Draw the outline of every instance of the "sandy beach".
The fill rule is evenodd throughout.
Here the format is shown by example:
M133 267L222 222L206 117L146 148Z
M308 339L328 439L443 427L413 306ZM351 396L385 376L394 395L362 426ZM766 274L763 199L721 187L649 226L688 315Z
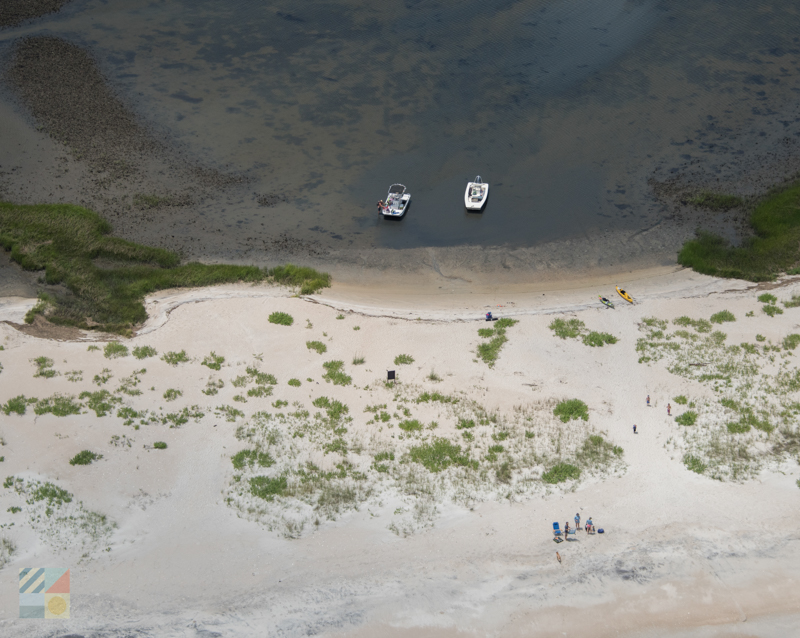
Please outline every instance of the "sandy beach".
M108 359L96 334L69 341L42 340L0 323L0 404L22 395L39 399L0 417L6 486L0 494L2 534L15 548L3 567L0 635L300 636L571 636L784 636L800 621L796 573L800 567L796 419L770 407L765 423L741 434L722 433L748 454L744 465L708 443L736 416L719 402L736 395L741 403L772 385L772 402L792 411L797 390L774 390L797 370L795 350L781 346L798 326L798 307L770 317L756 298L770 288L780 304L800 292L796 278L761 287L681 272L644 274L626 284L638 303L607 310L594 301L597 291L614 292L608 281L587 288L418 296L336 285L313 298L298 298L285 288L241 285L161 293L148 300L148 323L124 344L130 354ZM57 623L18 619L14 577L18 568L36 564L71 568L71 618ZM744 390L736 373L728 373L731 385L681 370L678 357L718 332L728 334L718 354L704 345L705 372L721 372L734 344L751 344L763 384ZM663 320L662 333L680 333L680 316L706 320L723 309L736 318L696 337L666 337L682 344L658 360L648 321ZM476 356L485 310L515 320L493 368ZM559 317L617 337L618 342L590 348L578 338L559 339L548 326ZM449 466L430 471L413 451L440 439L461 447ZM566 542L553 543L552 523L572 524L576 512L605 530L603 535L580 531ZM588 408L588 420L561 421L552 411L562 399L581 399ZM580 467L580 478L547 484L545 472L560 460ZM49 481L74 496L69 504L35 500L36 488ZM32 302L18 296L0 305L3 321L19 322ZM288 478L287 488L256 496L251 488L257 476ZM71 397L78 413L57 416L47 407L57 395ZM593 436L621 451L588 457L585 440ZM69 464L81 449L103 455L87 466ZM325 373L328 361L342 361L347 380ZM700 415L691 427L674 420L692 407ZM273 311L292 315L292 326L269 323ZM702 474L688 469L687 454L703 460ZM201 363L211 352L224 359L216 370ZM138 360L130 353L147 345L158 354ZM187 361L170 365L162 356L182 351ZM397 384L385 384L386 370L397 370ZM402 353L413 363L393 363Z

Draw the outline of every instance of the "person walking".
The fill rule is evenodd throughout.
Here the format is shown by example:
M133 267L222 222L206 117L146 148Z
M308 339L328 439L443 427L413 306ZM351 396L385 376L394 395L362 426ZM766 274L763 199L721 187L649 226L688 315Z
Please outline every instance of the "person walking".
M648 394L646 398L646 401L647 407L650 407L650 395Z
M672 404L668 403L667 408L667 412L668 416L671 416L671 405Z
M636 434L637 432L637 426L635 423L633 426L633 433Z
M576 531L580 530L580 522L581 518L579 513L576 513L574 520L575 524L575 527Z

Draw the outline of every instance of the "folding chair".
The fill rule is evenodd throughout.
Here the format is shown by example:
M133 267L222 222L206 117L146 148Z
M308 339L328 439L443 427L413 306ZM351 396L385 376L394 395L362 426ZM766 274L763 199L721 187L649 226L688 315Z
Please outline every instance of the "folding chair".
M553 540L557 543L563 542L562 533L558 522L553 522L553 530L554 538Z

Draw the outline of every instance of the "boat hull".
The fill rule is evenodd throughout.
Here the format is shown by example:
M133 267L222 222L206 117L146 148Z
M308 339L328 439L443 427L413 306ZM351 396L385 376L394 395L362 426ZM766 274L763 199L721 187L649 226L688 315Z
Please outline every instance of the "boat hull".
M481 211L485 205L488 198L489 188L488 184L470 182L467 186L464 197L465 209L472 211ZM480 187L481 191L481 196L477 199L473 196L472 191L473 187Z

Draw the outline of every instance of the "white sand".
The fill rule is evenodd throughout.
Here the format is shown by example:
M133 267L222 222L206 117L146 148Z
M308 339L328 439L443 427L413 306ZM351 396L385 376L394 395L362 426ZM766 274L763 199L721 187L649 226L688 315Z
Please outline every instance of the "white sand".
M174 429L156 422L135 430L116 416L96 417L93 412L60 418L50 414L0 415L4 476L52 481L116 524L111 534L95 543L83 532L70 532L59 546L13 489L0 490L1 533L18 547L1 573L0 636L48 636L57 631L81 635L226 636L573 636L791 636L800 624L800 497L798 464L793 460L773 463L745 482L719 481L688 471L668 441L684 434L664 408L677 394L714 401L709 385L670 374L663 363L639 364L635 346L643 316L706 318L725 307L738 319L722 326L730 343L752 341L758 332L776 343L800 328L800 307L773 318L763 315L754 287L683 272L650 273L626 284L640 303L607 311L594 303L597 291L614 292L608 282L566 291L536 289L438 295L337 287L306 301L278 288L239 286L162 293L148 302L149 322L127 346L152 345L161 353L184 349L194 361L173 367L158 359L108 359L82 342L53 342L30 337L0 323L0 404L19 394L37 397L99 389L91 379L108 367L115 376L104 386L113 391L122 378L143 367L141 396L124 398L135 409L174 411L197 403L207 415ZM238 425L213 414L214 406L233 405L249 415L279 399L300 402L313 413L312 399L324 395L348 404L353 421L348 436L361 436L367 451L350 455L356 465L375 447L394 440L362 411L367 404L392 403L393 392L379 385L387 369L398 369L402 386L460 395L504 414L519 406L578 396L590 406L590 419L562 425L567 440L594 430L624 449L624 469L548 488L537 480L508 499L484 486L462 502L440 493L435 512L416 526L411 518L415 497L380 488L358 509L308 527L292 541L225 503L234 473L230 456L247 445L234 437ZM27 566L60 566L72 568L71 621L41 621L17 619L16 569ZM518 319L494 369L474 357L485 309ZM556 313L579 318L591 329L615 334L620 342L600 349L554 337L548 326ZM232 380L252 364L279 378L272 397L234 403ZM571 522L577 511L608 532L557 545L552 540L552 521ZM406 404L421 421L439 420L438 434L457 440L454 416L427 404ZM322 361L342 359L354 385L340 388L322 381ZM59 376L35 379L32 358L51 357ZM0 319L18 321L28 301L0 303ZM70 466L67 460L84 448L104 455L90 466ZM271 324L265 318L275 310L291 313L296 321L290 328ZM199 364L211 350L227 359L219 373ZM202 394L209 377L226 381L216 397ZM307 339L322 340L329 349L323 356L305 348ZM789 280L774 293L785 300L800 287ZM394 366L393 358L403 352L415 357L412 366ZM169 404L161 396L170 387L184 394ZM112 435L131 439L130 448L110 445ZM65 372L82 369L83 381L70 383ZM330 470L339 454L315 459ZM393 522L410 533L405 537L388 530ZM432 369L444 379L435 384L425 379ZM366 357L365 365L350 365L356 352ZM166 441L167 450L147 449L155 441ZM286 385L292 377L302 380L301 388ZM797 353L784 359L794 370Z

